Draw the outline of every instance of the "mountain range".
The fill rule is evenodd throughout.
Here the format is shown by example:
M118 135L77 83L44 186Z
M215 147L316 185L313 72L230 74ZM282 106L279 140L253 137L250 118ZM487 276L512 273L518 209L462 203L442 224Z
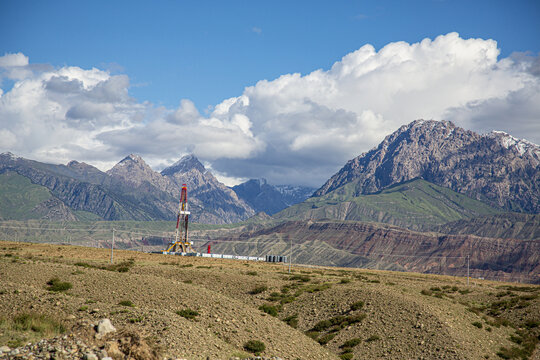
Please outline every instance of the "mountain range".
M2 153L0 159L0 218L6 220L12 219L21 220L38 218L53 220L171 220L175 219L182 184L187 184L192 220L196 222L215 224L233 223L245 220L260 211L273 213L291 204L304 200L315 190L303 187L281 186L277 187L267 184L259 192L272 194L273 198L268 203L270 207L265 207L265 203L257 201L262 197L252 192L247 193L239 191L240 195L217 180L194 155L187 155L172 165L159 172L154 171L140 156L132 154L124 158L112 168L105 172L85 163L72 161L65 165L56 165L43 163L19 157L9 153Z
M540 209L540 146L501 132L482 135L461 128L448 121L418 120L403 126L388 136L375 148L349 161L319 189L288 185L274 186L261 179L253 179L231 188L224 185L193 155L188 155L160 172L154 171L139 155L130 154L105 173L86 163L72 161L65 165L46 164L18 157L10 153L0 154L1 197L0 214L3 219L38 218L62 220L170 220L175 218L181 185L187 183L192 220L203 223L222 224L243 221L260 212L272 215L278 221L297 219L327 219L383 222L415 230L427 230L446 223L505 212L537 213ZM26 211L16 211L14 204L19 204L18 208Z

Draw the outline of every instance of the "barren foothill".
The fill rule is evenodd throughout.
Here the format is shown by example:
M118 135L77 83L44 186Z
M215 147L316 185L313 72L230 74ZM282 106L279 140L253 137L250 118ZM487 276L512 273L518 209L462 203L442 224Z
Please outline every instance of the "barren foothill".
M127 251L115 251L114 266L109 265L110 253L107 249L10 242L0 242L0 346L19 347L38 340L32 330L16 332L1 325L21 314L44 314L58 321L65 329L63 334L83 339L90 346L104 346L105 339L95 339L93 327L100 319L109 318L119 333L136 333L163 358L214 359L246 358L253 355L244 348L250 339L265 343L261 356L287 359L367 359L378 358L401 359L496 359L508 355L503 351L522 350L529 336L538 337L540 317L540 286L526 285L471 279L468 286L466 278L358 269L293 267L290 275L286 266L270 263L174 256ZM54 278L73 286L63 291L50 291L49 281ZM529 353L530 358L538 357L538 349Z

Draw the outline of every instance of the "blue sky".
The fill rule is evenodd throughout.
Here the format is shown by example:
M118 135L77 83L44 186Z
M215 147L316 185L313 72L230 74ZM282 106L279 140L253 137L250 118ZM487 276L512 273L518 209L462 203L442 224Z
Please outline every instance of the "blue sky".
M416 119L449 120L462 127L484 134L497 129L540 144L540 1L446 1L442 0L370 1L51 1L0 0L0 152L9 151L28 158L55 163L81 160L106 170L131 152L140 155L157 171L192 152L222 180L231 185L250 178L267 178L270 184L302 184L318 187L350 159L377 145L387 134Z
M424 38L456 31L464 38L475 37L494 39L498 42L502 57L517 51L540 52L540 1L503 1L499 0L475 1L414 0L410 1L112 1L4 1L0 5L0 53L23 52L33 63L48 63L55 66L74 65L84 68L96 67L128 74L131 80L130 94L140 101L149 101L171 107L177 106L181 98L190 98L201 111L241 92L246 87L262 79L271 80L283 74L297 72L305 74L320 68L326 69L343 56L365 44L371 44L378 48L395 41L417 42Z

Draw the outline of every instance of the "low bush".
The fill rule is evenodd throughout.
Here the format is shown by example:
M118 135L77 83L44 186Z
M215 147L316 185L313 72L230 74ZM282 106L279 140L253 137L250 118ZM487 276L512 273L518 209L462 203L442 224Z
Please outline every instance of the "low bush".
M373 335L371 336L364 341L368 342L371 342L380 340L380 336L376 335Z
M187 319L192 320L196 318L199 314L198 312L189 308L187 308L182 310L176 311L176 315L177 314Z
M118 303L118 305L129 307L135 307L134 303L132 301L128 300L123 300Z
M261 286L259 286L252 289L252 290L248 293L253 295L258 294L264 292L268 290L268 287L265 285Z
M341 348L352 348L361 343L363 341L359 338L355 338L348 340L339 347Z
M249 352L256 354L263 352L266 348L265 344L263 342L256 340L248 340L244 345L244 349Z
M352 304L351 303L350 309L351 311L355 311L360 309L364 306L364 302L362 301L358 301Z
M48 287L47 290L55 292L61 292L66 291L72 288L72 284L68 282L63 282L57 277L55 277L50 279L47 283Z
M297 328L298 324L298 315L296 314L289 316L283 319L283 321L293 328Z
M298 275L298 274L290 277L289 280L295 281L308 282L310 281L310 277L306 275Z
M320 337L317 341L322 345L325 345L330 341L336 336L336 333L330 333L325 335L324 335Z
M475 322L473 322L472 325L478 328L482 328L483 326L483 324L481 322L477 321Z
M277 317L278 313L278 309L274 306L268 304L264 304L260 306L259 309L260 310L272 316Z
M21 346L28 341L32 341L41 339L45 337L53 337L65 332L65 327L61 322L50 316L44 314L30 313L21 313L12 318L8 318L0 317L0 333L4 335L4 337L11 338L7 343L8 346L15 347Z

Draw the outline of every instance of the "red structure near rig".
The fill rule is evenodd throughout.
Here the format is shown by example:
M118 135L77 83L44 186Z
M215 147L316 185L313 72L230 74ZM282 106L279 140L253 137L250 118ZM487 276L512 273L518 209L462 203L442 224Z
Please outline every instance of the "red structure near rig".
M175 237L174 242L169 243L168 247L166 252L176 252L178 248L182 253L194 252L191 241L189 241L188 234L188 227L189 215L187 199L187 187L185 183L182 186L178 212L177 219Z

